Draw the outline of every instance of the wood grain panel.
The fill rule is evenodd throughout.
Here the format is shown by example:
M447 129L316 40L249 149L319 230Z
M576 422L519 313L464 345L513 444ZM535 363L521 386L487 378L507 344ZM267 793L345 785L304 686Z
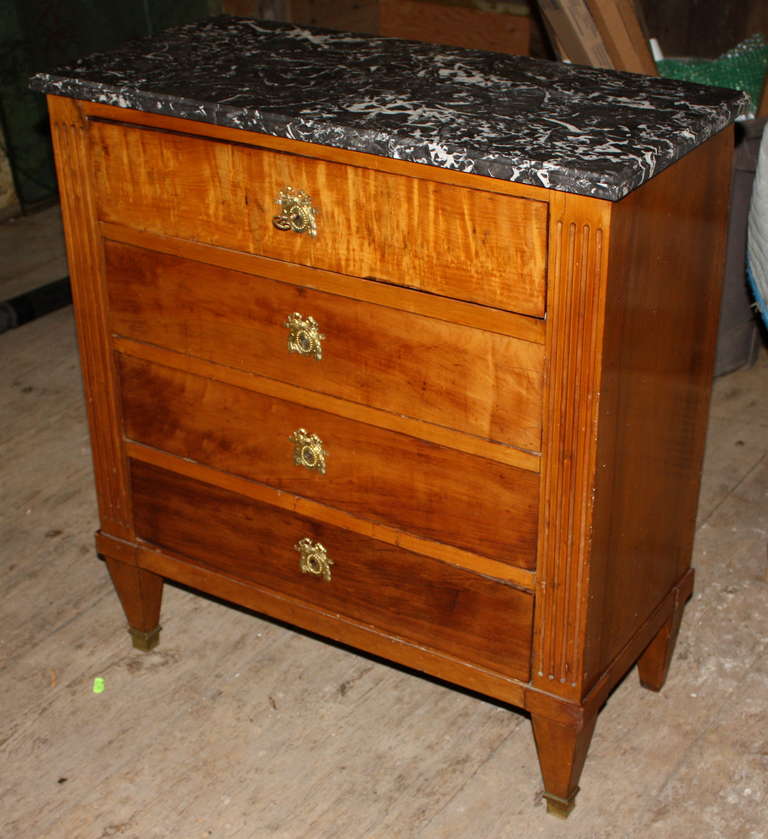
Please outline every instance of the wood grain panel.
M541 396L544 349L541 345L245 274L108 242L106 248L112 328L116 333L360 403L523 448L539 450L541 441ZM316 318L324 338L322 361L288 352L286 318L295 311Z
M726 237L733 136L728 128L613 207L611 266L607 297L604 369L600 410L596 508L585 668L587 685L600 676L630 636L690 567L713 366ZM702 187L693 194L686 185L699 178Z
M528 679L533 596L510 587L354 534L280 511L220 489L200 484L141 463L132 463L137 532L145 540L190 557L241 580L247 580L363 622L515 678ZM298 552L292 547L305 536L324 545L334 563L331 581L300 572Z
M356 515L389 524L524 568L534 568L539 477L530 473L288 402L123 355L120 360L125 431L130 439L230 472L251 478L292 494L308 497ZM291 434L300 427L320 437L328 458L325 473L294 464Z
M437 183L218 141L93 121L91 127L94 168L100 219L149 231L265 255L287 261L397 284L537 316L544 314L547 204L474 189L450 188ZM288 185L309 192L318 211L318 237L277 230L272 224L278 193Z
M97 225L88 146L87 125L74 100L49 95L48 101L64 225L86 405L101 527L116 536L130 539L132 532L127 467L122 441L116 379L107 324L107 297L103 251Z

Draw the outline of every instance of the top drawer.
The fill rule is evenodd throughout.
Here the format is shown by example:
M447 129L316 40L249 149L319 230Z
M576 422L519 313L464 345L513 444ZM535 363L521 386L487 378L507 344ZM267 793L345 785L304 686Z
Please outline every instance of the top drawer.
M538 317L544 315L547 205L543 202L492 193L204 138L96 121L90 124L99 216L102 220L153 232L258 254L336 272L379 280ZM317 236L276 229L272 219L280 213L277 197L287 186L308 193L316 210Z

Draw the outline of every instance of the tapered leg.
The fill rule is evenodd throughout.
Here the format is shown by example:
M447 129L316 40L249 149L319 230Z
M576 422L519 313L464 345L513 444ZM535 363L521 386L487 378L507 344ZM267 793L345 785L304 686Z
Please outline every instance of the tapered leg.
M584 764L596 722L596 714L587 715L580 723L565 725L550 720L534 713L531 719L545 790L544 796L547 802L547 812L565 819L575 805L575 798L579 788L578 783Z
M676 642L681 622L685 602L679 602L676 606L672 614L659 631L638 661L638 669L641 684L648 689L655 691L660 691L665 683Z
M159 620L163 587L163 577L129 564L106 557L106 561L112 581L120 600L127 619L134 648L148 652L158 644L160 631Z

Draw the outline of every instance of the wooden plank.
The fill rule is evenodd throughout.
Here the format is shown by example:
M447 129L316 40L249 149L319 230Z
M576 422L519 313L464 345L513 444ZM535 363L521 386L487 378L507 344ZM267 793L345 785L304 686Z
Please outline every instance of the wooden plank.
M583 46L571 21L565 12L559 0L538 0L538 4L551 40L559 58L577 64L589 65L590 57Z
M613 64L594 20L588 8L585 0L557 0L569 20L582 48L587 54L590 66L612 69Z
M566 58L575 63L608 68L613 66L610 58L584 0L539 0L539 6L549 26L555 35L555 46L566 52L559 57Z
M631 3L620 0L585 0L616 69L650 75L659 75L648 44L634 7Z

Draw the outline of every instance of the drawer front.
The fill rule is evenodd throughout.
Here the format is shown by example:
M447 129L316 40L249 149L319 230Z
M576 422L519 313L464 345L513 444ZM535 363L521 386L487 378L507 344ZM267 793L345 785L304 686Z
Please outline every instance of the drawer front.
M539 317L544 313L547 205L542 202L449 185L214 140L93 121L91 132L99 217L103 220L157 233L212 244L351 275L383 281ZM308 193L316 210L316 236L278 229L272 220L282 212L276 201L287 186Z
M279 510L232 493L137 462L132 462L132 483L136 531L140 538L191 558L230 575L305 601L329 612L340 614L412 641L515 678L529 679L533 596L479 575L337 528ZM301 569L302 556L295 546L304 540L305 573ZM324 547L332 564L328 566L316 545Z
M535 567L539 475L279 399L128 356L119 357L125 433L132 440L344 510L356 516L389 525L526 569Z
M329 294L121 244L107 242L106 253L112 330L122 335L398 414L412 417L537 452L541 443L543 345ZM288 317L295 312L315 321L321 336L321 358L290 351Z

